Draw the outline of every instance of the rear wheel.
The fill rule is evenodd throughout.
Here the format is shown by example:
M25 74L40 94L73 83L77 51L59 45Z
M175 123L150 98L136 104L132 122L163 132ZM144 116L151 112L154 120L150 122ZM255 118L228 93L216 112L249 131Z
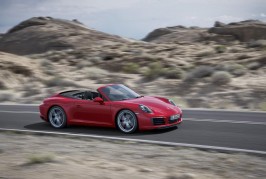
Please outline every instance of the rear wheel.
M48 117L50 124L55 128L63 128L65 127L67 122L66 121L66 115L64 111L61 107L57 106L52 107L49 111L48 116Z
M132 111L128 110L122 110L122 112L121 110L117 116L117 120L116 118L117 125L120 130L125 133L133 133L137 130L138 126L138 124L137 119L135 115Z

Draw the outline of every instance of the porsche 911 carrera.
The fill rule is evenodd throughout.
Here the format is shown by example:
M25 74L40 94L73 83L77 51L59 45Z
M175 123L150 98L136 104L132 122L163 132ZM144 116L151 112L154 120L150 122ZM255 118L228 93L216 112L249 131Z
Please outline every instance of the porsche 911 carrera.
M125 133L132 133L138 130L146 130L167 128L176 126L182 122L182 111L171 99L155 96L141 96L129 88L121 84L110 84L101 87L94 91L92 90L78 90L64 91L45 99L39 107L40 113L40 117L44 120L50 123L53 128L63 128L69 125L76 125L97 126L118 128L121 131Z

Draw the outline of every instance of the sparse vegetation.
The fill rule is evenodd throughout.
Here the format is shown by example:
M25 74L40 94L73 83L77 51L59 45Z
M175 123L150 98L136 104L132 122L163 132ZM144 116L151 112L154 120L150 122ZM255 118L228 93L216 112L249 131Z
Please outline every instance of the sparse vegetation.
M122 68L122 72L123 71L127 73L138 73L140 67L139 66L137 63L128 63Z
M92 64L88 61L84 60L79 62L76 64L77 69L81 69L89 66Z
M201 52L200 52L195 56L200 57L204 57L209 56L214 54L214 51L212 50L206 50Z
M229 64L225 66L225 70L229 72L233 75L239 77L237 76L241 76L245 74L246 73L246 69L243 65L232 63L234 64Z
M32 155L28 157L28 160L26 164L31 165L36 164L40 164L44 163L53 162L54 160L54 156L50 154L44 154L46 155L42 154L43 155L39 154L34 154L36 155Z
M0 93L0 102L12 101L12 99L13 99L11 94L9 93Z
M150 64L148 70L144 73L144 77L148 80L153 80L158 77L159 77L164 74L164 69L161 63L162 62L154 62Z
M34 86L29 84L24 87L24 92L23 96L26 97L33 96L40 93L40 90Z
M164 77L170 79L182 79L184 74L183 70L177 68L173 68L174 67L170 68L165 68L163 74Z
M40 64L42 68L43 67L47 67L51 66L51 62L49 60L45 59L43 59Z
M262 48L266 47L266 40L258 40L254 41L251 41L248 45L248 47L252 48L256 48L257 47Z
M228 84L231 80L231 76L228 72L224 71L219 71L215 72L212 76L212 83L219 86Z
M261 102L259 105L260 110L262 111L266 111L266 102Z
M248 63L247 68L251 70L256 70L260 68L261 67L263 66L259 63L257 62L253 62L249 64Z
M24 66L21 66L13 64L9 66L8 69L14 73L16 74L20 74L25 76L28 77L32 75L33 75L31 70Z
M216 45L215 50L217 53L222 53L226 52L227 49L226 46L222 45L218 46L217 47Z
M0 81L0 89L6 89L6 84L5 86L4 82Z
M200 66L193 69L193 70L188 73L184 80L185 81L190 81L195 79L200 78L211 76L214 71L213 67L207 66Z
M57 76L51 79L46 81L45 82L46 86L49 87L53 87L57 86L64 87L73 86L77 86L74 82L62 79L64 78L62 77Z
M43 97L58 91L75 87L86 87L94 89L103 84L114 82L123 83L134 86L144 95L150 94L176 96L182 98L185 102L189 97L197 99L192 102L195 107L206 107L221 108L223 105L217 105L219 100L217 96L221 91L228 96L227 107L242 108L250 107L254 110L259 109L258 104L263 97L252 91L259 85L265 90L265 66L266 62L265 53L265 40L247 41L241 41L231 35L218 35L214 33L209 33L208 29L197 28L193 30L189 28L171 27L167 29L174 33L159 37L151 42L122 38L77 26L75 24L57 23L57 19L49 19L46 25L29 28L16 32L9 41L1 41L3 49L0 53L0 93L10 93L12 96L1 96L3 101L26 103L39 103ZM215 71L224 71L229 73L233 81L226 89L217 85L212 85ZM236 90L241 92L242 97L250 100L238 100L231 92ZM25 50L25 56L18 55L17 49ZM30 36L31 32L41 33L45 36ZM29 84L34 86L26 89L24 84ZM11 53L4 53L6 46ZM41 40L45 43L36 43L30 43ZM14 37L18 43L12 44ZM208 101L212 101L212 105L206 105ZM190 34L191 30L191 37L183 34ZM187 107L192 107L190 102ZM28 81L34 76L34 80ZM198 96L203 96L199 100Z

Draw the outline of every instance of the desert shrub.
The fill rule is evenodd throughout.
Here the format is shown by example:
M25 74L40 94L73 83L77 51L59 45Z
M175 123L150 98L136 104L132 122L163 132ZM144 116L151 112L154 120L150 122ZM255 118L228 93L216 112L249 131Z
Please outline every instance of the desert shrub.
M228 84L231 80L231 76L228 72L224 71L218 71L214 73L211 78L212 79L212 83L216 85L220 85L219 86Z
M245 74L246 73L246 69L243 65L237 64L229 64L225 66L225 70L231 73L232 75L237 76L241 76Z
M54 69L50 69L46 68L42 71L47 75L53 76L57 73L56 72Z
M259 109L263 111L266 111L266 102L263 102L259 103Z
M26 67L25 66L21 66L13 64L13 65L8 67L9 70L16 74L20 74L25 76L28 77L32 75L32 71Z
M247 54L243 54L237 57L237 59L241 60L246 59L252 57Z
M11 101L13 100L11 99L13 99L11 94L9 93L1 93L0 96L0 102Z
M205 51L200 52L195 56L200 57L202 57L209 56L214 54L214 51L212 50L207 50Z
M225 46L223 45L219 45L221 46L216 46L215 49L216 52L219 53L223 53L227 50Z
M34 164L38 164L50 162L54 161L54 156L52 155L33 155L28 157L28 160L27 164L32 164L30 165Z
M266 47L266 40L255 40L257 41L252 41L248 43L248 47L250 48L254 48L258 47L261 48Z
M5 82L0 81L0 89L6 89L6 87L4 83Z
M101 62L102 58L98 56L93 56L95 57L90 57L89 59L91 63L92 61L93 65L94 63L98 63Z
M40 63L42 67L47 67L51 66L51 62L48 60L42 60L41 63Z
M90 61L84 60L85 61L81 61L76 64L77 69L82 69L82 68L90 66L92 63Z
M27 84L24 88L24 92L23 96L26 97L33 96L39 94L40 94L40 90L38 88L34 88L34 86L28 85Z
M150 64L148 70L143 73L145 74L143 74L146 79L151 80L152 80L162 75L163 75L164 71L163 67L161 63L162 62L154 62Z
M249 64L248 63L247 68L251 70L256 70L260 68L261 67L263 66L259 63L257 62L253 62Z
M184 81L188 81L199 78L207 77L212 75L214 71L213 67L207 66L200 66L193 69L193 70L188 73L184 80Z
M129 73L138 73L139 68L140 68L138 64L136 63L127 63L122 69L124 72Z
M75 83L67 80L64 80L63 77L55 77L49 80L45 81L46 86L51 87L59 86L64 87L73 86L77 86Z
M170 79L181 79L183 77L184 73L181 69L175 68L165 68L163 74L164 77Z
M230 52L235 53L237 53L242 50L238 48L232 48L231 47Z

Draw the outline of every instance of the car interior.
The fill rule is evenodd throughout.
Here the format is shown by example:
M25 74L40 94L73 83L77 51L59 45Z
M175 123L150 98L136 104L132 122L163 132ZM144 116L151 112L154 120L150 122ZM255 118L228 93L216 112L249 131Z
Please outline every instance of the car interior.
M66 91L59 94L62 95L62 96L72 98L84 100L92 100L97 97L102 97L98 92L90 91L87 90L83 91L75 90L71 90L73 91Z

